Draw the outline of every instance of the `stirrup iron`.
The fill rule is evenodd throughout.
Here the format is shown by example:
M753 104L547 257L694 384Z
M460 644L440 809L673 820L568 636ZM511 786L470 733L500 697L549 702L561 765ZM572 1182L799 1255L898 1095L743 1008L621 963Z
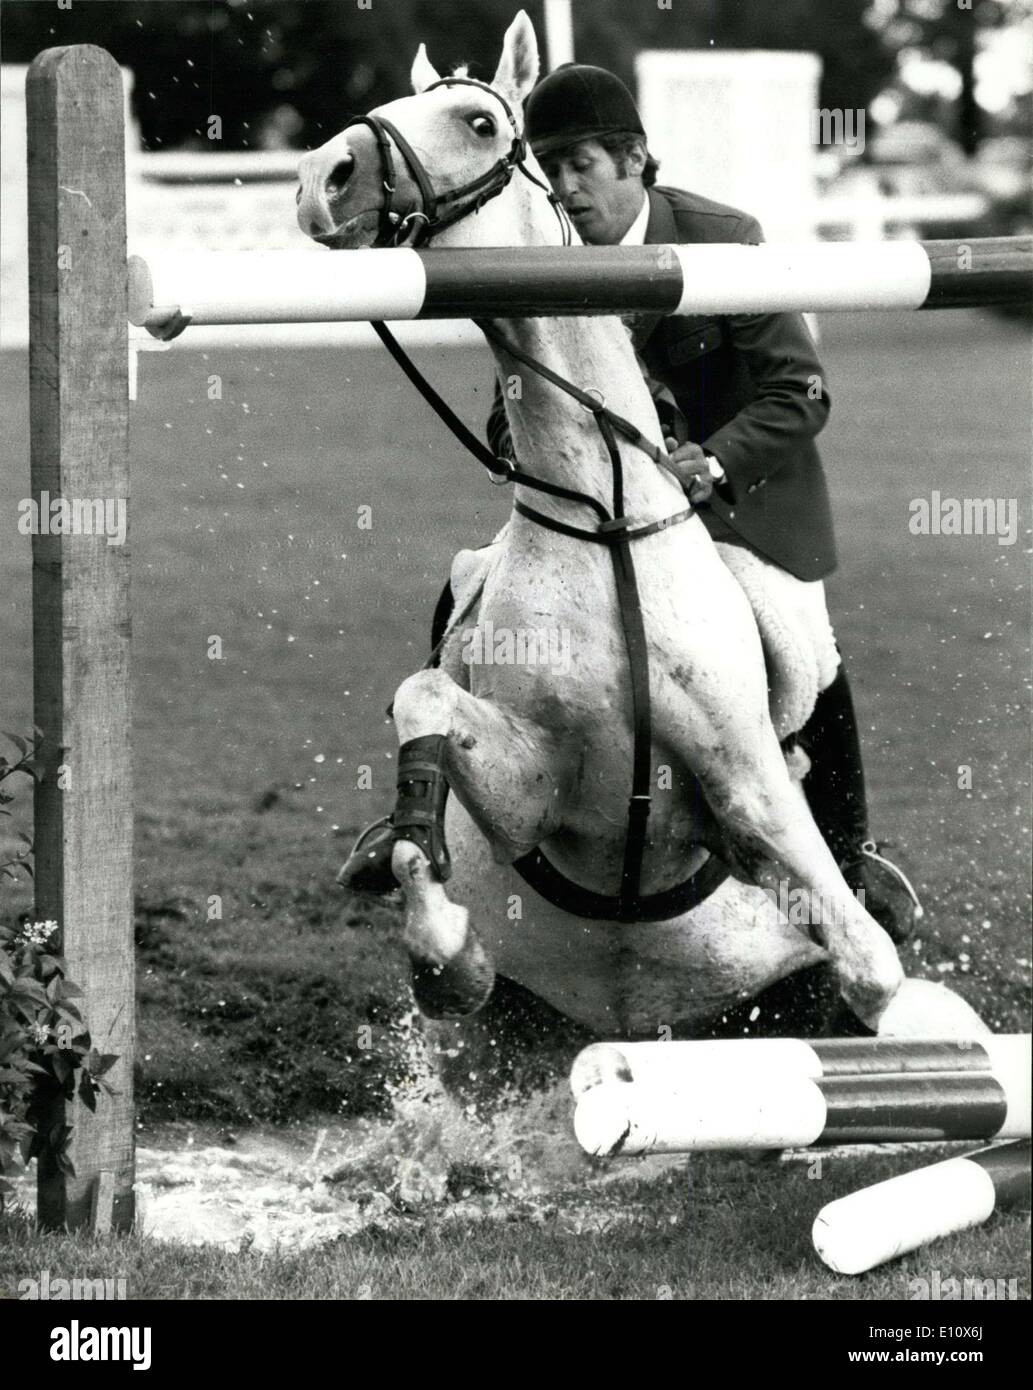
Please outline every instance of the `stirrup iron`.
M861 846L859 863L863 863L867 859L880 864L899 884L908 895L913 905L915 922L924 917L924 909L910 880L900 867L882 854L876 841L868 839Z

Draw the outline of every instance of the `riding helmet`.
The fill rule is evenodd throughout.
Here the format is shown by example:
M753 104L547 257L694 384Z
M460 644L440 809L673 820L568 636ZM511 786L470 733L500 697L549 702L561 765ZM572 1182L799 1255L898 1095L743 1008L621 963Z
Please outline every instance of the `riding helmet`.
M525 136L539 158L555 150L583 140L618 132L632 132L646 136L632 93L616 75L602 68L584 64L569 63L561 66L541 81L532 91L527 99Z

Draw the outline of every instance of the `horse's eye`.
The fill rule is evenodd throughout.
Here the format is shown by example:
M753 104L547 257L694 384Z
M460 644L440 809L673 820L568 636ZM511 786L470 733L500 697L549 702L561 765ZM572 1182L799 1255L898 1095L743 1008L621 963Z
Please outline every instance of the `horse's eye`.
M493 136L496 132L495 124L492 118L484 114L472 116L469 120L469 124L471 128L477 135L485 138Z

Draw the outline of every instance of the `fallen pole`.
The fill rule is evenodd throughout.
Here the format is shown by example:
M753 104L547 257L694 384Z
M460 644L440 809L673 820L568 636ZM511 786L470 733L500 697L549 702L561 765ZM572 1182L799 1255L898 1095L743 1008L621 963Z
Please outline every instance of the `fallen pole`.
M757 1069L753 1074L715 1069L711 1074L675 1086L641 1082L605 1082L583 1093L575 1109L574 1126L579 1143L589 1154L610 1156L729 1149L777 1149L848 1143L917 1142L1030 1137L1029 1077L1014 1073L1002 1077L983 1071L824 1076L818 1079Z
M816 1216L812 1233L815 1250L829 1268L840 1274L859 1274L942 1237L982 1224L996 1211L1029 1207L1031 1194L1031 1147L1029 1139L953 1158L884 1181L827 1204Z
M1033 236L968 240L782 244L710 244L631 247L537 247L448 250L371 249L354 251L169 252L129 258L130 321L160 337L176 336L187 324L214 325L607 314L649 312L667 315L746 314L787 311L944 308L1033 303Z
M648 1082L672 1086L704 1076L716 1069L746 1074L757 1071L808 1077L982 1071L1013 1078L1016 1090L1030 1074L1031 1039L1028 1034L986 1034L968 1039L848 1038L805 1040L786 1038L672 1042L593 1043L575 1057L570 1076L570 1087L576 1099L592 1087L610 1081Z

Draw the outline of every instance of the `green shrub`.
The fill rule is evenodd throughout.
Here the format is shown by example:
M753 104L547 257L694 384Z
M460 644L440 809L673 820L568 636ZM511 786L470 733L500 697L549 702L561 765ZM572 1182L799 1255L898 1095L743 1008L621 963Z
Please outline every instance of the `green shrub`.
M55 1116L57 1101L78 1097L93 1111L98 1091L111 1091L102 1078L118 1058L96 1053L75 1000L82 992L68 976L67 964L52 946L59 934L58 922L22 920L14 926L0 924L0 1208L14 1190L7 1179L23 1170L29 1160L47 1151L62 1171L73 1172L68 1153L71 1127ZM16 763L0 756L0 814L8 816L13 794L4 784L17 772L35 777L39 735L32 743L15 735L5 735L20 753ZM0 864L0 878L18 879L20 871L31 875L31 841L22 833L17 834L24 847L12 858Z

